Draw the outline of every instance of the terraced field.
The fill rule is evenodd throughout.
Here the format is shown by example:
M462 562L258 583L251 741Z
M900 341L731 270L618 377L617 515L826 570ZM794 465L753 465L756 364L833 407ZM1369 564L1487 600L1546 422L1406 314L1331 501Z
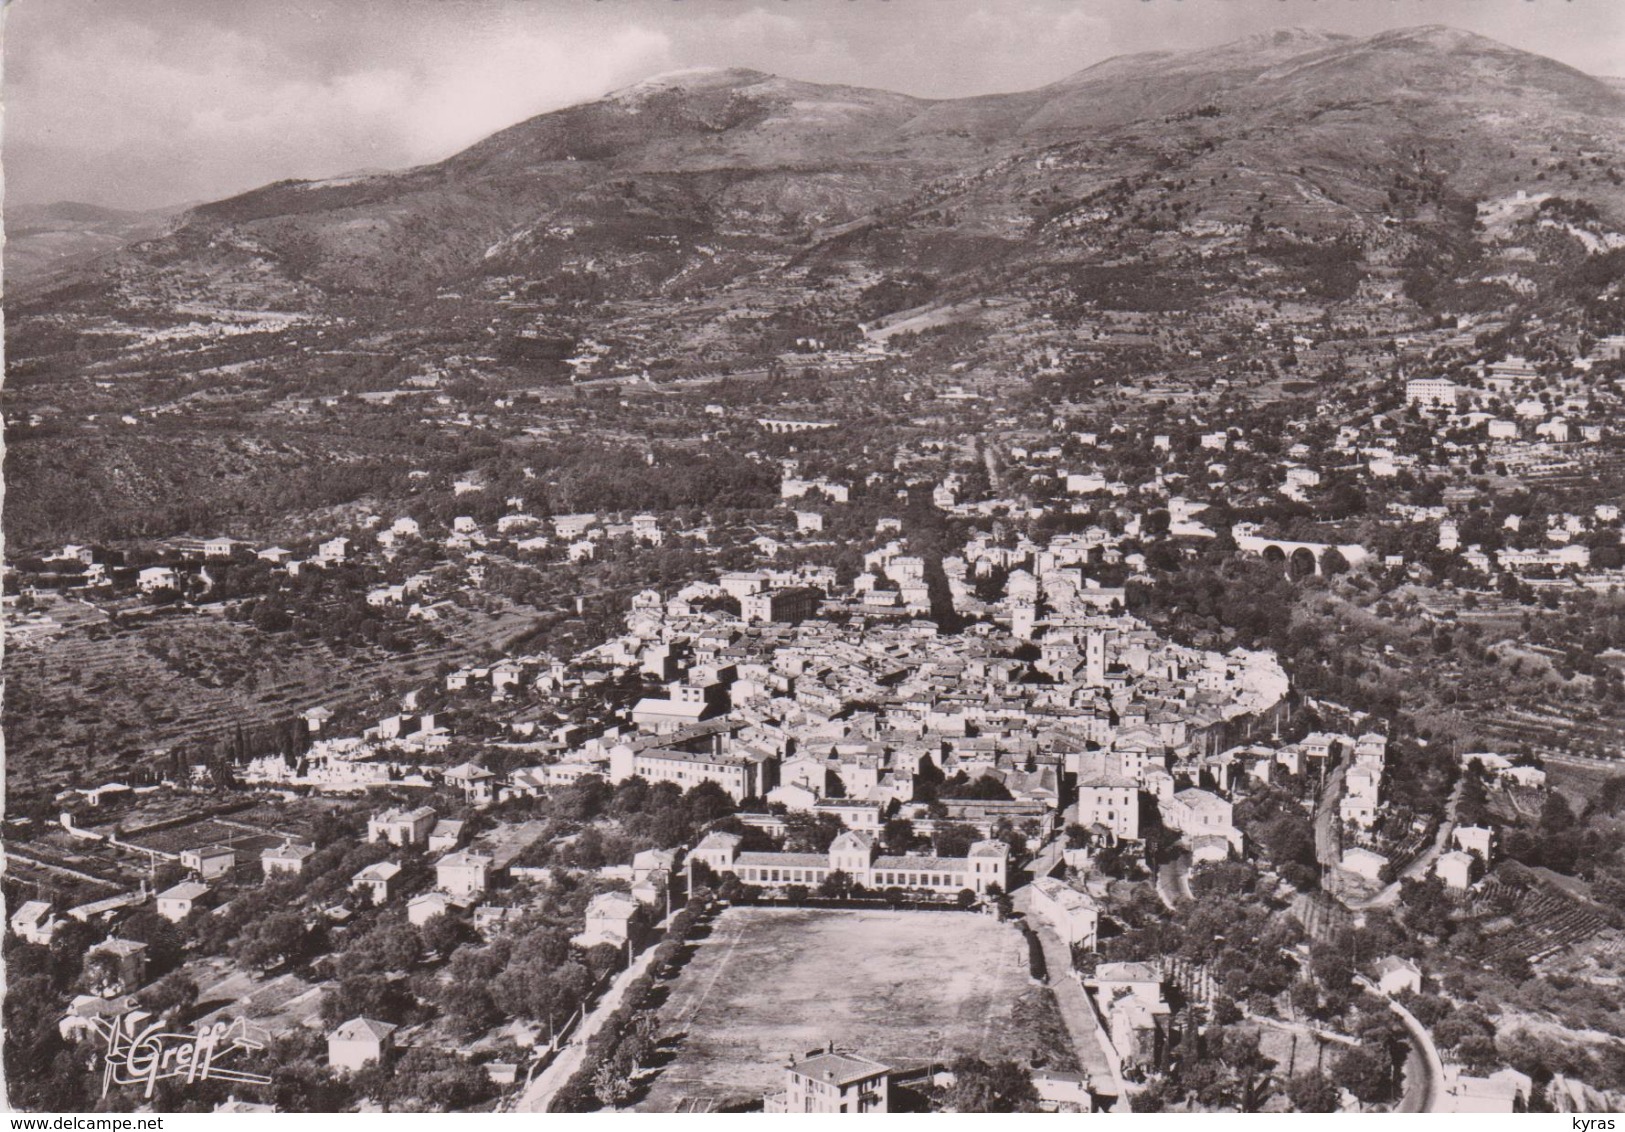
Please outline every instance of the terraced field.
M1567 712L1549 707L1509 705L1476 721L1478 728L1506 749L1519 750L1526 746L1539 756L1592 757L1599 751L1607 759L1625 759L1625 727L1619 719L1606 718L1582 720Z
M312 705L351 706L375 699L382 688L401 689L431 677L439 663L462 664L529 627L533 617L510 610L489 613L451 608L437 625L445 642L402 653L354 649L341 652L322 642L299 645L206 612L169 617L134 628L115 628L105 614L79 603L61 603L50 611L64 623L62 634L29 648L6 653L3 669L8 694L6 738L9 797L14 805L79 780L87 784L112 778L152 752L179 746L201 749L238 728L279 722Z
M1608 925L1601 915L1578 902L1547 887L1515 890L1492 880L1485 885L1474 906L1475 911L1506 910L1483 923L1482 959L1489 962L1515 955L1534 964L1596 935Z
M237 849L240 861L257 862L260 851L281 844L284 838L273 833L251 830L239 824L214 821L205 821L132 838L130 843L165 853L178 853L184 850L207 845L224 845Z
M1352 924L1352 917L1348 910L1335 900L1322 892L1299 893L1292 901L1291 912L1304 927L1307 934L1316 942L1335 942L1345 937Z
M1625 475L1625 454L1609 452L1574 462L1569 466L1529 472L1518 477L1529 484L1550 490L1591 488L1604 478L1617 479Z

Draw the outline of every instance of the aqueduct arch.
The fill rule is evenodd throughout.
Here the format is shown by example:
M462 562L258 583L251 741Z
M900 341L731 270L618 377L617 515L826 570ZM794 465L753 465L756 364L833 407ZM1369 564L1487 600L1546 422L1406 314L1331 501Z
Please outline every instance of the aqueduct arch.
M1329 544L1273 539L1250 533L1234 532L1238 550L1260 556L1271 563L1280 567L1294 579L1322 573L1322 563L1327 550L1336 549L1350 567L1356 567L1371 558L1371 552L1356 544Z

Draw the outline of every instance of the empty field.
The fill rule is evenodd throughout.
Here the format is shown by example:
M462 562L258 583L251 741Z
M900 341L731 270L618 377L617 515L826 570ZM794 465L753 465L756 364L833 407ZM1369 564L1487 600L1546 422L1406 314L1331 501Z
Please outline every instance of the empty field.
M304 1027L319 1026L322 992L333 984L308 982L289 972L267 978L238 969L223 959L215 958L188 963L181 969L199 985L198 1012L193 1022L212 1022L240 1017L264 1034L272 1034Z
M975 913L738 908L725 911L682 973L660 1013L663 1034L676 1038L677 1051L637 1108L673 1112L686 1097L739 1101L781 1087L786 1059L829 1041L898 1066L967 1054L988 1058L1071 1060L1068 1040L1049 990L1029 982L1024 942L1015 927Z

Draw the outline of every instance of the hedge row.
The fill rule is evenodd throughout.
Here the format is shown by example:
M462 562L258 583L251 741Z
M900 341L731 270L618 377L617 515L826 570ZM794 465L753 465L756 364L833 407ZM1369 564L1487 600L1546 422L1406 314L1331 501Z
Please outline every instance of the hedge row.
M1027 944L1029 971L1032 978L1042 982L1047 982L1047 963L1038 933L1024 920L1017 923Z

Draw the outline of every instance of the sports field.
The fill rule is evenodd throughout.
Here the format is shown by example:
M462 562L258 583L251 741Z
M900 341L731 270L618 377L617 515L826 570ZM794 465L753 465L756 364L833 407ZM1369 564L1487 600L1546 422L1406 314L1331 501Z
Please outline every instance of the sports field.
M977 913L807 909L737 908L724 911L677 980L660 1012L663 1033L677 1038L676 1057L661 1069L637 1109L673 1112L686 1100L729 1103L783 1087L785 1060L827 1042L894 1064L949 1060L960 1054L1028 1061L1035 1054L1063 1060L1070 1057L1065 1031L1048 990L1029 982L1024 941L1014 927Z

